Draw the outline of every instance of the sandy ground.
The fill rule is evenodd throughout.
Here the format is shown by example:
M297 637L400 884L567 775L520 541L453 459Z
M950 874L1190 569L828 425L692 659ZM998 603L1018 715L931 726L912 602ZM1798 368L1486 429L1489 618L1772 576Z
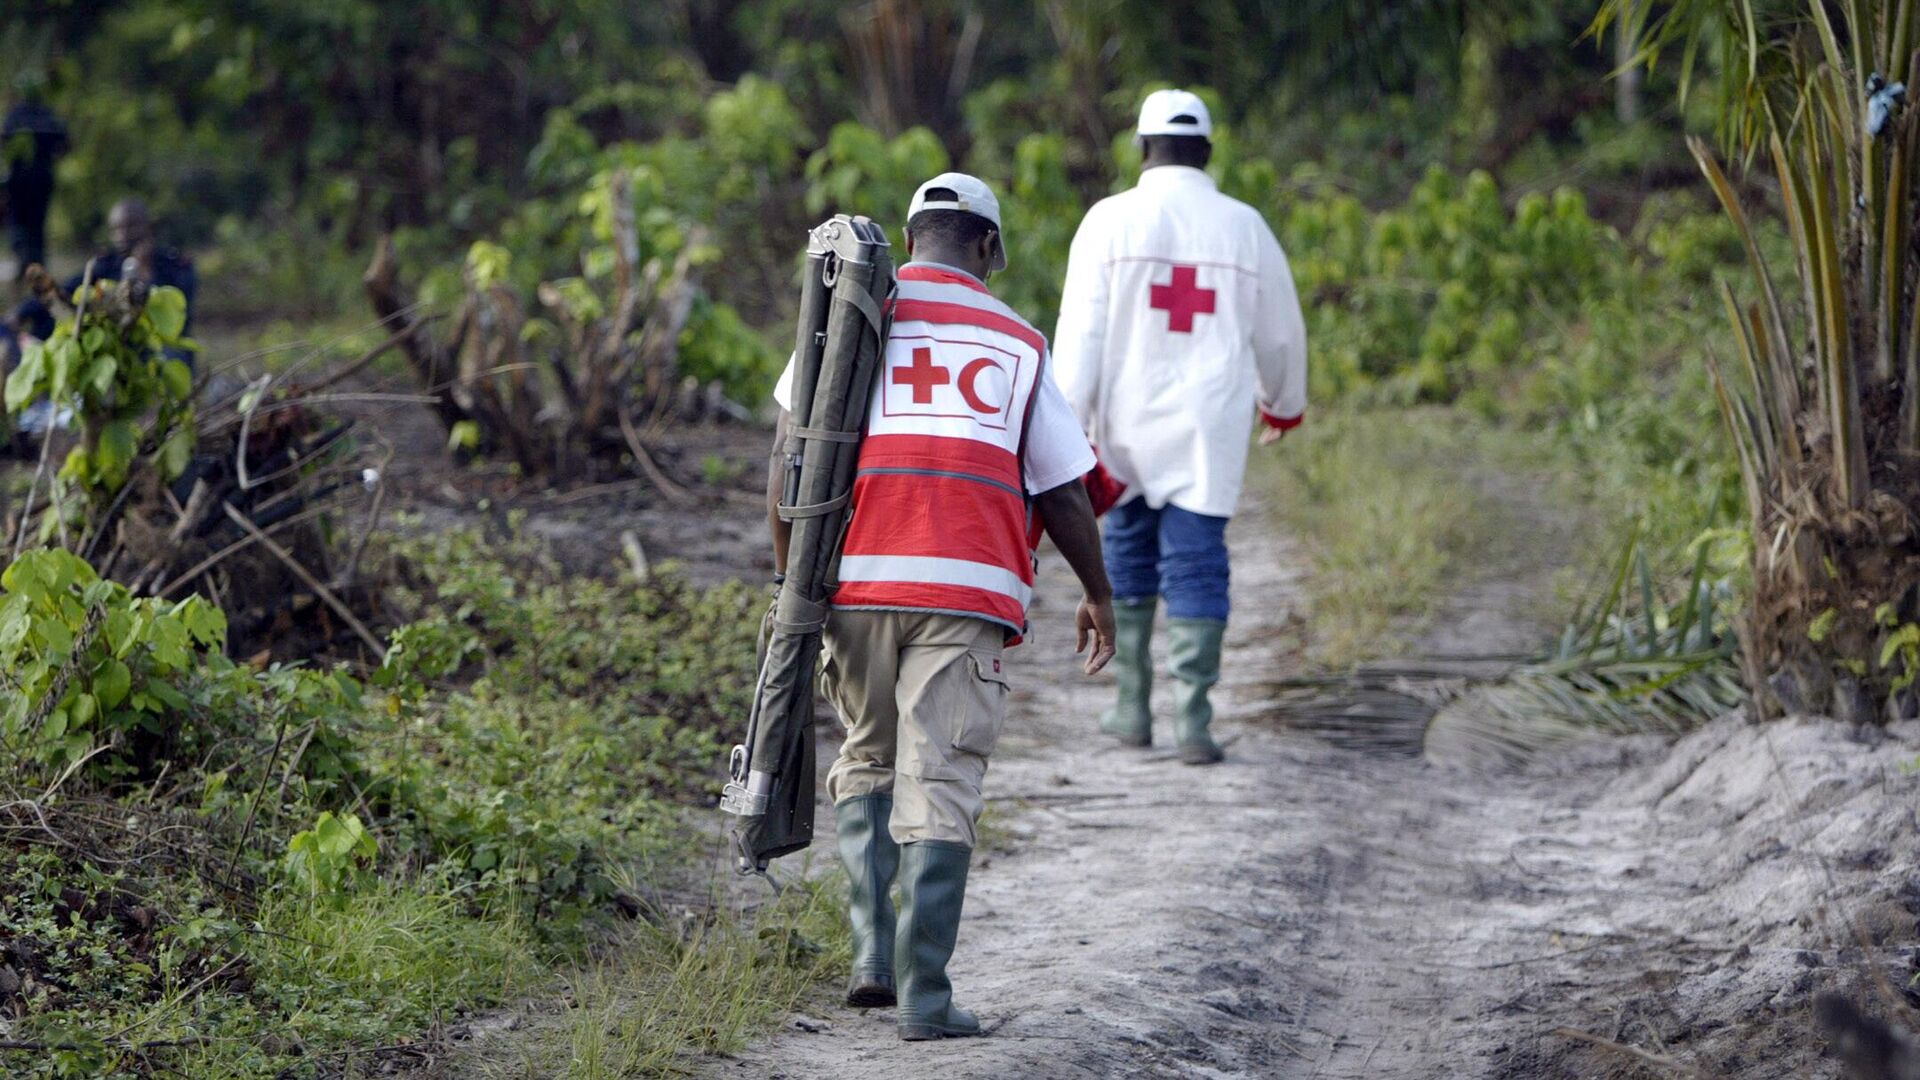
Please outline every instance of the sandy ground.
M696 1065L702 1077L801 1080L1154 1077L1616 1077L1672 1075L1678 1065L1729 1078L1840 1076L1810 1021L1811 994L1837 988L1910 1028L1920 887L1915 841L1920 725L1856 731L1819 719L1756 727L1728 717L1669 748L1653 740L1595 740L1513 773L1471 775L1414 758L1341 749L1285 726L1263 703L1264 687L1293 663L1280 651L1289 618L1301 611L1299 557L1252 507L1233 526L1236 610L1217 727L1230 742L1228 763L1208 771L1180 766L1168 750L1130 751L1106 743L1092 729L1111 683L1079 675L1070 655L1072 582L1055 557L1046 568L1031 644L1013 653L1014 713L988 778L990 841L977 856L953 971L958 1001L983 1015L991 1037L934 1044L900 1044L888 1010L849 1010L826 991L784 1030L738 1055Z

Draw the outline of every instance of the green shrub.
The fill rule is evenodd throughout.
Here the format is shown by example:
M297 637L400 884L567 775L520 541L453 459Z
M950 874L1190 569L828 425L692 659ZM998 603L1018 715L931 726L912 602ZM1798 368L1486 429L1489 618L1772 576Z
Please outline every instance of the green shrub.
M992 286L997 296L1049 335L1057 321L1061 287L1065 278L1067 251L1085 209L1067 171L1067 141L1055 134L1032 134L1018 141L1010 184L1000 188L1008 258L1007 270L994 276Z
M121 751L93 765L97 773L110 774L133 766L124 743L138 732L157 734L191 705L182 688L193 670L223 647L226 627L225 613L195 596L176 602L131 597L124 585L99 579L87 562L62 549L24 552L0 577L0 676L12 690L0 718L0 741L40 767L61 767L86 761L100 743Z
M356 816L350 813L338 816L327 810L320 814L312 828L296 833L288 843L284 866L287 878L314 900L335 897L364 878L368 865L378 855L378 845Z
M767 400L788 354L774 347L765 336L749 327L734 308L704 295L696 299L680 340L679 369L703 383L718 381L729 399L754 406Z
M843 122L834 126L825 145L808 159L805 169L807 180L806 209L815 218L834 213L865 214L886 226L896 250L896 263L905 263L904 232L906 210L918 185L951 167L949 153L930 129L914 127L891 139L856 122Z
M187 317L186 297L176 288L159 286L142 298L125 283L85 285L75 317L61 319L47 340L29 345L4 384L6 411L17 414L41 398L72 412L80 442L69 451L57 478L54 511L42 516L43 539L65 525L84 526L89 520L86 507L68 505L62 495L67 484L85 493L90 509L104 509L145 456L168 481L184 472L194 450L191 372L185 363L165 355L162 349L193 346L181 336Z
M305 752L286 765L286 780L300 797L317 797L366 782L354 743L365 721L359 682L345 673L275 665L260 671L234 664L223 655L226 621L222 611L196 596L173 602L133 597L119 583L100 580L86 563L61 549L24 552L0 577L0 678L13 690L0 714L0 740L33 769L56 772L83 764L86 781L108 788L167 769L199 770L218 779L207 797L214 802L237 797L224 789L232 769L257 777L267 766L260 751L290 731L300 733Z
M731 738L750 707L755 638L764 597L737 583L699 591L667 573L643 584L566 577L536 543L515 536L492 542L474 530L456 530L394 541L391 551L406 583L395 598L400 604L438 610L400 629L385 665L374 679L406 722L378 753L396 811L387 828L394 856L442 868L478 885L484 894L512 896L557 917L542 930L563 935L579 912L614 895L619 864L667 854L680 836L673 800L711 798L725 740Z
M1617 235L1588 216L1582 196L1566 188L1547 196L1528 194L1508 211L1491 177L1478 171L1463 180L1436 167L1416 186L1402 207L1371 214L1352 196L1335 194L1305 198L1285 211L1280 230L1309 314L1315 396L1357 398L1395 403L1453 400L1469 388L1500 387L1510 371L1530 362L1527 347L1560 323L1577 317L1586 305L1615 291L1627 254Z
M614 295L616 183L628 184L638 246L636 264L670 267L683 254L708 276L732 279L752 268L764 271L773 251L775 265L799 250L800 228L782 234L780 216L765 213L765 201L777 191L795 186L805 128L778 85L750 76L705 102L699 138L669 134L651 142L617 141L600 146L570 108L553 111L529 168L549 189L519 202L486 239L468 245L464 267L445 258L446 237L429 229L395 237L402 261L428 263L419 296L431 305L452 306L473 287L505 286L522 298L530 315L524 335L547 348L558 348L556 321L532 297L554 295L577 322L605 315L603 297ZM717 380L733 399L756 404L765 397L787 354L753 329L733 306L719 299L717 285L701 287L679 341L681 371L704 382ZM753 297L762 316L786 302L783 294L770 304L765 290Z

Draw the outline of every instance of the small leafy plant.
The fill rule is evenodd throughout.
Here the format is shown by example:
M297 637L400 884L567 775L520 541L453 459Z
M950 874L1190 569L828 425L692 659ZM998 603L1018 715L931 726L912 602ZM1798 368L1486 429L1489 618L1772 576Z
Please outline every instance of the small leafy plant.
M333 898L360 880L378 853L378 846L359 819L352 813L337 816L329 810L319 815L312 828L299 832L291 838L283 864L287 877L314 898Z
M0 575L0 677L12 690L0 715L0 742L39 765L64 766L84 760L100 743L118 741L137 728L155 728L168 710L184 710L189 703L178 684L186 673L223 647L226 627L225 613L196 596L175 602L133 597L123 585L100 579L86 562L65 550L45 549L25 553Z
M151 288L124 282L87 285L74 302L75 316L59 322L48 340L31 345L5 383L4 402L9 414L19 414L37 401L47 400L55 410L70 410L81 438L62 464L55 487L55 511L43 519L42 536L51 536L61 524L76 524L83 507L64 505L63 492L75 488L87 495L87 509L102 510L114 499L140 460L152 461L166 480L179 476L191 460L195 443L191 370L168 352L195 346L182 336L187 314L185 295L173 287Z
M1890 691L1897 695L1911 688L1920 676L1920 625L1900 620L1893 604L1881 604L1875 613L1875 622L1886 631L1880 646L1879 665L1888 678Z

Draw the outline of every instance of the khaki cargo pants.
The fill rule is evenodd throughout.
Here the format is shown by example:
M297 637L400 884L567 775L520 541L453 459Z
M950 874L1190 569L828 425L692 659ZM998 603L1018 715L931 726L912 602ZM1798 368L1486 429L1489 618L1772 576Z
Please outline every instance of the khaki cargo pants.
M1004 628L981 618L899 611L835 610L826 624L822 689L846 726L847 736L826 781L833 803L865 794L893 793L890 832L897 843L935 840L975 847L977 821L983 809L982 784L989 759L1006 717L1008 686L1002 663Z

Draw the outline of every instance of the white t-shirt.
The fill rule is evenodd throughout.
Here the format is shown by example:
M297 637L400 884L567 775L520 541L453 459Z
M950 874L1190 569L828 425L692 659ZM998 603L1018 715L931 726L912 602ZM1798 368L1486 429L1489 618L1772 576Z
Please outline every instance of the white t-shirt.
M1038 382L1031 423L1027 432L1023 462L1028 494L1039 494L1078 479L1093 469L1096 458L1074 413L1053 379L1049 364ZM774 400L783 410L790 409L794 359L791 355L773 393Z

